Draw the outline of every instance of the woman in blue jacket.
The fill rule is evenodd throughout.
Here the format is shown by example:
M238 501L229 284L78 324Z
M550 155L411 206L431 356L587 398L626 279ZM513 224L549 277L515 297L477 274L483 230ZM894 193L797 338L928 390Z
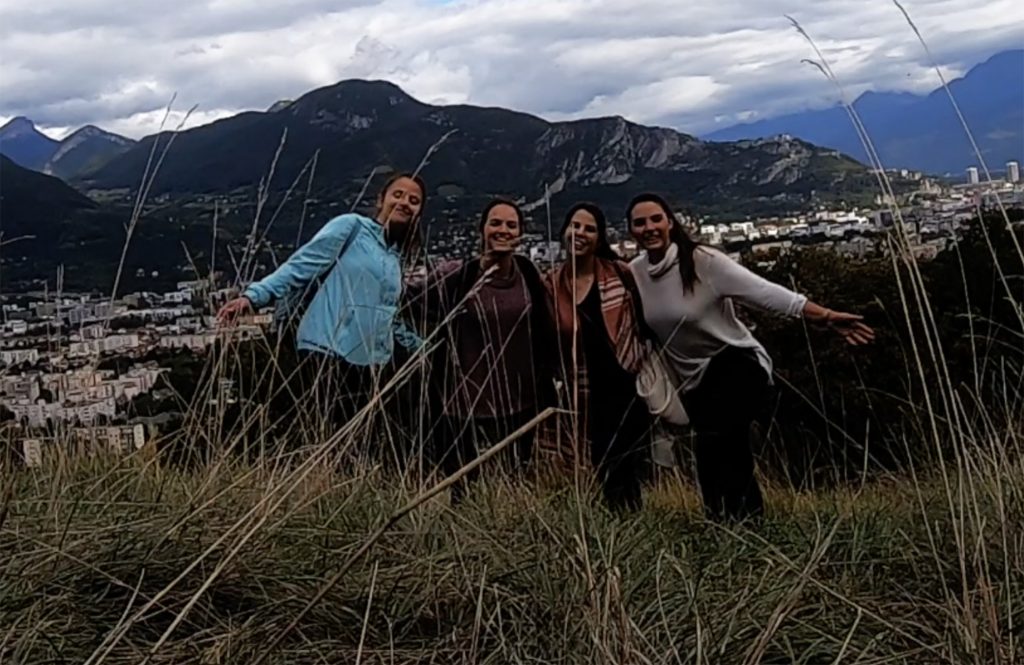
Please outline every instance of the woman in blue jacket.
M391 362L395 343L414 351L422 341L397 316L402 289L402 256L417 245L417 228L426 196L425 184L417 175L399 174L389 179L377 198L374 219L353 212L333 218L273 273L249 285L240 296L224 305L217 315L220 323L230 323L240 316L277 302L277 314L299 322L293 339L302 365L300 372L330 415L332 420L346 419L365 404L372 393L373 369ZM288 395L292 402L298 395Z

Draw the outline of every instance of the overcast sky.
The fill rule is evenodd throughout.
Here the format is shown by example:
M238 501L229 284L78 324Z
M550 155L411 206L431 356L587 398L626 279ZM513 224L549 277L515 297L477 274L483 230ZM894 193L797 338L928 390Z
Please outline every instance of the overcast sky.
M558 119L618 114L641 123L669 126L699 134L743 120L834 104L839 95L820 73L800 61L814 54L782 15L791 13L818 42L852 95L868 89L926 92L939 84L917 40L896 7L889 0L353 0L0 0L0 123L18 114L30 117L54 137L88 122L135 138L155 131L173 94L179 111L198 104L190 126L270 104L346 78L387 78L424 102L496 105ZM947 75L955 76L1000 50L1024 46L1024 3L1019 0L907 0L906 4Z

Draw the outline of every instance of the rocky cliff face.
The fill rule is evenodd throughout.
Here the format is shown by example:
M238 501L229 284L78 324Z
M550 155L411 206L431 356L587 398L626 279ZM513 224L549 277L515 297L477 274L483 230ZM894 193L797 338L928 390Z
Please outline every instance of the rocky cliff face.
M116 156L128 150L134 145L135 141L122 136L105 131L97 127L89 125L78 130L61 141L57 149L42 168L43 173L67 179L72 179L99 168Z
M322 196L342 196L375 166L386 165L398 169L414 169L428 149L444 132L456 131L432 157L422 173L433 186L457 187L471 195L506 194L534 201L547 191L555 195L601 199L622 198L624 190L656 189L701 206L726 200L801 200L831 184L848 183L850 174L867 174L858 163L790 137L713 144L670 129L638 125L617 117L551 123L530 115L497 108L427 105L413 99L396 86L384 82L346 81L311 93L272 112L252 112L180 133L155 182L154 193L224 192L258 183L266 173L284 134L287 140L276 167L283 188L319 150L316 181ZM132 187L137 183L155 137L149 137L113 160L89 179L90 188Z

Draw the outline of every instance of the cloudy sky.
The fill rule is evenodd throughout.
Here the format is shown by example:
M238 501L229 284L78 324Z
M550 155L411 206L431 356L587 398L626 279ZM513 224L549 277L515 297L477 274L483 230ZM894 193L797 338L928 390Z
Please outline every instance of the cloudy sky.
M890 0L389 0L0 0L0 122L25 114L55 137L87 122L136 138L156 130L173 95L179 112L197 104L190 126L245 110L258 109L345 78L390 79L424 102L504 106L554 119L619 114L635 121L702 133L743 120L834 104L838 93L816 70L800 61L814 54L782 15L792 14L818 42L851 95L868 89L925 92L939 84L918 41ZM906 0L906 4L946 74L955 76L1000 50L1024 46L1024 3L1019 0Z

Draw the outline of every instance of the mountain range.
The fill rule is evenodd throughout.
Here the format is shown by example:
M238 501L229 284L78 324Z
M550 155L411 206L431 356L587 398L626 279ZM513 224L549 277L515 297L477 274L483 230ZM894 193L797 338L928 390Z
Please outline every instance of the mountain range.
M265 112L247 112L177 134L153 182L151 194L227 193L259 184L276 164L270 186L285 190L317 153L313 192L337 199L358 190L373 168L413 169L442 135L450 134L422 170L425 178L436 190L482 197L501 193L534 201L541 199L547 187L556 197L591 198L621 205L630 192L652 189L671 192L679 200L702 210L732 206L736 209L798 208L815 196L835 196L872 187L864 168L854 161L799 140L780 138L714 144L670 129L637 125L617 116L556 123L511 110L460 105L436 106L419 102L393 84L381 81L349 80L310 92L291 103L282 103ZM81 187L105 191L137 187L156 141L166 146L170 132L145 138L78 182Z
M884 166L914 169L933 174L962 173L967 167L980 165L945 90L941 87L926 95L886 92L865 92L852 105L862 120ZM1024 50L1012 50L997 54L969 70L965 76L949 83L950 90L956 99L990 169L999 172L1009 160L1024 161ZM844 107L837 106L826 109L800 112L730 127L710 133L703 138L714 141L732 141L788 134L818 145L832 147L867 164L867 155Z
M90 125L81 128L59 141L52 139L38 130L30 119L19 116L0 127L0 153L23 167L66 179L71 179L95 170L134 145L135 141Z
M33 241L18 242L16 265L5 247L5 280L34 279L64 265L66 283L110 284L104 268L116 265L132 203L152 154L163 155L149 191L150 203L131 243L125 275L189 271L191 261L212 260L211 243L238 247L251 229L259 192L263 192L274 220L268 239L289 246L315 231L326 219L355 205L369 174L414 169L429 154L421 173L429 185L426 230L473 220L487 198L500 194L523 200L531 210L540 207L547 191L556 217L575 200L589 199L605 207L613 221L620 218L623 204L637 191L657 190L698 213L717 217L787 212L842 200L864 203L874 198L875 183L867 167L837 152L786 136L715 144L666 128L641 126L616 116L555 123L509 109L424 104L387 81L347 80L274 105L266 111L247 112L181 132L152 135L127 145L109 136L82 131L55 145L39 140L27 119L7 124L1 145L42 170L58 165L83 165L64 182L20 166L14 156L3 161L0 226L8 238L17 233L37 236ZM88 145L105 145L114 155L89 155ZM87 192L106 203L96 206L77 192Z

